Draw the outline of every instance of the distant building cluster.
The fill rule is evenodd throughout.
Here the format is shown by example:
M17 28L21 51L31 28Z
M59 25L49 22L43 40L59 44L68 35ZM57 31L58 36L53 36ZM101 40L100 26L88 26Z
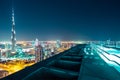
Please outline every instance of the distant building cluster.
M14 58L21 59L31 59L33 60L34 58L39 56L40 57L40 61L41 60L45 59L55 54L59 54L58 53L68 49L71 48L71 47L76 45L76 43L64 41L57 41L59 40L55 41L40 41L37 39L34 41L21 41L16 43L15 49L14 53L10 52L12 51L11 47L12 49L12 44L11 44L8 42L0 43L0 59L6 60L7 59L16 59ZM38 54L40 55L37 55Z

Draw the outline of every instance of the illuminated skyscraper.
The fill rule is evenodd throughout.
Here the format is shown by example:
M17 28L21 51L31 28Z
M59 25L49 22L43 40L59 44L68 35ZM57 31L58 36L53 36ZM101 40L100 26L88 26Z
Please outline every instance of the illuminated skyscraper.
M39 62L40 60L40 47L39 46L40 44L38 39L36 39L35 42L35 63Z
M11 36L12 48L11 47L12 52L15 52L16 41L16 37L15 26L14 13L14 9L12 9L12 32Z
M59 40L57 40L56 43L57 48L60 48L61 46L61 41Z
M38 39L36 39L35 44L35 61L36 63L43 60L44 58L44 54L42 46L41 47L40 43Z

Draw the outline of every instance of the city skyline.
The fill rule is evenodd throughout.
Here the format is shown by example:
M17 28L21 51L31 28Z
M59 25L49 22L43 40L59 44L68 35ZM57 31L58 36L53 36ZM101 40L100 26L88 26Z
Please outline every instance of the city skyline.
M120 7L117 1L111 1L113 0L107 1L108 0L97 1L93 0L91 1L87 0L83 1L74 0L57 0L59 1L53 0L52 1L46 0L40 0L42 1L36 0L18 0L16 1L14 0L15 15L16 25L15 30L16 28L17 33L16 38L17 36L17 40L33 40L36 38L38 38L40 40L58 40L56 39L65 40L105 40L109 39L114 40L120 40L120 37L119 39L118 34L120 34L119 30L120 22L119 24L120 18L119 13L120 13L119 9ZM1 0L0 3L0 11L1 9L0 18L0 24L1 28L0 33L0 41L6 40L7 41L11 40L10 35L11 37L11 14L12 4L12 0Z

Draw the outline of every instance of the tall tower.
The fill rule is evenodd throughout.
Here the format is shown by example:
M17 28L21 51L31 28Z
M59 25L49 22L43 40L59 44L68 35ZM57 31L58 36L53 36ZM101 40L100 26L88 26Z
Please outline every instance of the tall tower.
M14 9L12 7L12 32L11 36L12 48L11 47L12 52L15 52L16 41L16 37L15 26L14 13Z
M35 63L39 62L41 57L41 47L38 39L36 39L35 42Z

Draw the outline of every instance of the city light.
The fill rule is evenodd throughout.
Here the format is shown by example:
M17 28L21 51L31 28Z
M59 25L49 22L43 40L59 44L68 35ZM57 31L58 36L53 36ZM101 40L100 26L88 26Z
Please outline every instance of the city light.
M74 46L74 45L78 45L77 44L76 42L62 41L39 41L38 39L34 41L22 41L16 42L15 51L13 51L11 50L12 44L11 44L8 42L0 43L1 47L0 48L0 68L1 70L5 70L8 71L9 74L6 75L8 75L12 74L25 68L26 67L30 66L36 63L37 62L41 61L55 55L68 49ZM36 46L39 46L39 45L43 48L39 48ZM37 47L39 51L39 52L35 50L37 50ZM37 55L42 55L40 56L35 56ZM8 44L7 45L7 46L4 45ZM4 75L3 77L5 77ZM3 46L5 47L2 47ZM44 57L41 57L42 56Z

